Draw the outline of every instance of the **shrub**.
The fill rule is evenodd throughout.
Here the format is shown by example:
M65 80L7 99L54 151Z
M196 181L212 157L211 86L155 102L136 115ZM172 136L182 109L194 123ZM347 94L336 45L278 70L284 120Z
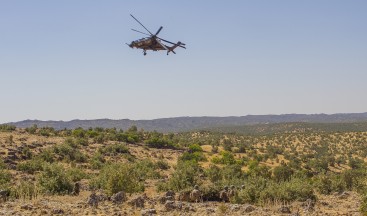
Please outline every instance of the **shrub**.
M304 201L308 199L311 199L315 200L316 198L315 194L314 194L312 185L304 179L297 178L293 178L288 181L282 182L277 182L260 177L250 177L245 183L245 187L239 192L237 196L233 201L238 203L242 203L265 204L271 202L281 202Z
M33 174L37 171L41 171L43 169L44 161L38 158L36 158L34 159L22 162L17 164L17 170L28 173L29 174Z
M233 165L228 165L222 168L222 172L221 170L223 180L226 185L236 185L240 184L241 181L244 180L245 175L241 168L242 168L241 165L235 164L231 164Z
M55 135L55 133L56 133L54 128L50 127L42 127L42 128L38 130L38 133L39 135L49 137L47 136Z
M363 215L367 215L367 194L364 194L362 198L360 209L360 210Z
M114 155L119 154L129 153L129 149L128 148L125 144L118 143L114 144L106 145L105 147L99 148L99 150L98 151L103 154L110 154Z
M153 137L149 139L144 142L149 146L147 147L156 148L174 148L174 146L172 142L168 140L161 138L157 137Z
M265 187L260 193L259 201L262 203L281 201L281 202L304 201L308 199L312 199L315 200L316 198L315 194L314 194L312 185L303 179L294 178L289 181L282 182L280 183L276 182L272 182Z
M365 167L365 165L364 161L358 158L354 158L350 157L349 160L348 165L353 169L359 169Z
M253 167L252 168L250 164L249 168L248 175L257 177L261 177L265 178L270 179L271 175L270 168L264 165L260 165Z
M158 189L164 190L169 189L176 191L180 191L190 189L195 185L199 185L201 180L199 176L202 171L198 163L192 160L188 161L183 161L179 160L176 168L168 182L163 185L160 185Z
M47 149L43 149L42 152L37 155L37 158L39 158L44 161L51 163L55 162L54 161L54 153L53 149L49 148L45 148Z
M268 182L269 181L261 177L249 177L245 182L245 187L238 193L238 197L236 197L236 202L239 203L251 203L253 204L258 202L259 200L261 190L262 191L265 189Z
M9 183L10 183L12 175L11 177L11 175L9 171L2 169L0 169L0 188Z
M273 176L275 180L275 181L279 182L282 181L286 181L290 180L290 179L293 174L293 170L289 167L285 165L280 165L282 166L275 167L273 171Z
M66 143L55 146L53 149L53 152L61 159L59 160L64 160L68 162L74 161L75 162L80 162L78 163L86 162L87 158L78 148L77 150L75 145L74 147L74 144Z
M196 144L191 144L189 147L190 152L202 152L203 150L200 145Z
M104 141L108 141L107 140L104 134L101 134L97 135L97 136L93 138L93 142L95 143L99 143L102 144L106 142Z
M35 134L37 132L37 128L38 129L36 124L34 124L34 125L25 129L28 133L33 134Z
M33 155L29 147L26 147L22 149L22 154L25 159L31 159Z
M164 170L168 170L170 167L168 163L166 161L162 160L158 160L156 163L156 165L159 169Z
M0 159L0 170L7 168L6 167L6 165L3 160L1 156Z
M135 171L138 176L139 179L145 179L147 178L152 179L152 178L156 179L160 177L160 176L159 172L156 172L155 169L157 168L156 164L149 160L145 159L137 162L133 165Z
M91 182L91 186L95 188L101 188L105 190L108 195L111 195L116 193L122 191L129 193L140 192L144 190L144 184L143 179L139 178L142 176L135 170L135 166L131 164L116 163L109 165L105 166L100 172L97 178Z
M72 182L68 177L65 172L64 168L60 165L56 164L46 164L43 168L43 170L39 176L38 177L38 181L43 191L47 193L54 194L66 194L71 192L73 187Z
M38 187L37 183L33 182L25 181L21 181L20 183L16 185L16 187L11 190L11 196L15 198L20 199L29 200L37 198L38 195L41 194L40 188Z
M82 170L83 169L77 168L69 168L68 170L67 168L66 174L69 179L74 182L80 181L80 180L89 178L89 175Z
M332 182L330 176L325 174L322 174L318 175L314 184L317 190L322 194L330 194L332 191Z
M218 182L222 180L222 175L221 170L218 166L214 165L211 164L208 169L205 170L206 175L209 179L210 181L214 183Z
M179 160L188 161L192 160L197 162L200 161L206 161L206 159L205 155L201 152L197 152L189 153L191 152L187 152L183 153L181 157L180 156Z
M16 126L7 124L4 124L0 125L0 131L9 132L14 131L16 128Z
M98 152L94 154L90 159L89 163L92 169L98 169L102 168L105 162L106 162L103 156L100 152Z
M224 151L220 153L221 157L214 157L212 158L212 162L216 164L226 164L224 165L236 164L236 161L233 154L232 153L227 151Z
M75 141L76 144L79 145L84 146L88 146L88 139L86 138L77 138Z
M82 128L79 127L79 128L74 129L72 132L73 137L80 138L84 138L86 135L86 131Z

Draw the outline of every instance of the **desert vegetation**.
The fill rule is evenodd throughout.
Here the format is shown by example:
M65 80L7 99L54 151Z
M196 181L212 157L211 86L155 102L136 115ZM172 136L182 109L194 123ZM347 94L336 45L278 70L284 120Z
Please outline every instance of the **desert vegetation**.
M40 197L67 196L77 196L75 190L76 184L81 184L82 191L91 195L97 191L111 197L120 192L132 195L146 193L152 197L171 191L177 194L190 193L194 188L200 191L202 201L219 203L224 201L220 195L224 188L231 188L227 201L233 205L252 205L261 208L268 206L279 204L283 207L291 206L295 203L317 203L323 197L334 197L347 196L353 193L359 198L358 212L367 213L367 172L366 168L367 144L367 131L358 131L354 128L349 131L344 126L342 130L323 130L324 125L310 129L293 128L278 124L273 127L283 127L287 130L264 130L257 126L248 133L237 131L232 133L215 130L198 131L181 133L163 133L140 130L134 126L125 131L114 128L83 128L56 130L49 127L38 128L36 125L23 129L8 125L0 125L0 144L1 148L0 171L0 189L5 202L17 202L17 200L34 200ZM307 211L323 211L322 207L316 209L308 204ZM225 206L218 206L217 213L229 211Z

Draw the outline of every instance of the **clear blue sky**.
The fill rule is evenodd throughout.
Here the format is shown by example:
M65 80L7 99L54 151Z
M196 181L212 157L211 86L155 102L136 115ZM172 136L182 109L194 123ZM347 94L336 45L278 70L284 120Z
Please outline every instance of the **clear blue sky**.
M197 1L129 1L65 0L61 1L31 0L2 0L0 6L0 123L27 119L58 120L112 118L149 119L180 116L239 116L251 114L322 113L367 112L367 0L324 0L296 1L292 0L272 1L259 0L246 1L242 0L224 1L215 0ZM141 50L131 49L124 43L143 37L129 28L143 30L128 14L133 14L154 33L162 24L161 37L174 42L181 41L187 44L187 49L177 49L177 55L167 55L163 52L148 52L148 56L143 56Z

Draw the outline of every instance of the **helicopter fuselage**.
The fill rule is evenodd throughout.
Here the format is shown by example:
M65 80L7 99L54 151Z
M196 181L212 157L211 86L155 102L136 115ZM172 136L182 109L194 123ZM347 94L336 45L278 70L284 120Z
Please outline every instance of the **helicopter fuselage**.
M152 37L148 37L150 38L144 38L137 40L133 41L128 45L132 48L134 48L146 50L151 50L156 51L161 50L165 50L165 48L155 40L158 40Z

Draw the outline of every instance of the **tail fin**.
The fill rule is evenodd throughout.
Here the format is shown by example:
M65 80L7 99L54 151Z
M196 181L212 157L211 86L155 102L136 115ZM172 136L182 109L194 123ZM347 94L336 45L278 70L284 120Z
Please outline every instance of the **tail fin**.
M169 52L174 52L172 53L176 54L174 51L174 49L181 45L182 44L179 40L177 43L170 47L169 46L169 50L167 52L167 56Z

